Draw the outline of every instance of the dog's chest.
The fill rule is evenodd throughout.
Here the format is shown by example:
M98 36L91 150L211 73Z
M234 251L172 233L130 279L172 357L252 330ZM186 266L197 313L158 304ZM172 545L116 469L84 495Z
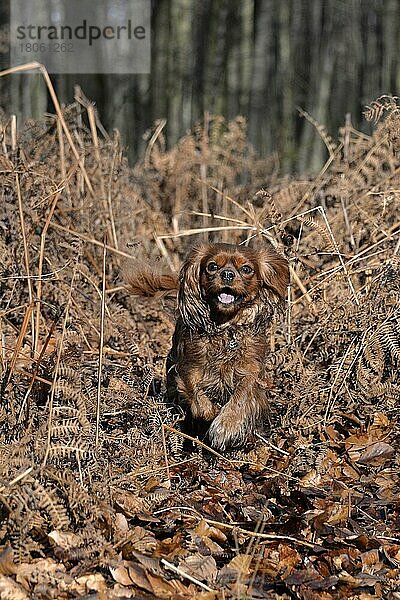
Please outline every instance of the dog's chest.
M227 331L215 336L208 338L205 344L205 351L209 361L219 362L230 361L236 361L245 355L249 344L249 340L239 332L235 330Z
M210 336L204 339L200 345L203 356L201 362L204 368L204 374L207 379L211 379L215 382L229 382L229 385L234 384L236 377L241 377L247 370L249 362L253 362L255 357L257 362L262 362L264 354L264 344L261 340L260 336L254 336L252 332L239 328L237 329L232 329L221 332L217 335Z
M199 374L205 386L216 386L233 387L244 375L249 374L258 377L261 371L266 351L266 340L265 331L256 330L252 327L241 326L228 328L213 334L195 334L185 331L184 335L180 335L180 331L176 332L174 348L176 355L171 357L176 365L177 373L181 376L190 376L191 372Z

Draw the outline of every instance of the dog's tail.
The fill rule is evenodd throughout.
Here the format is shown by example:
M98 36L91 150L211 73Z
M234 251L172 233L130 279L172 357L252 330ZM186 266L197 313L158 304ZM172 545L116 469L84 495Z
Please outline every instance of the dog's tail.
M134 295L148 297L158 297L169 292L177 292L179 286L177 274L163 274L155 272L151 272L146 270L142 270L135 273L130 273L125 276L126 289Z

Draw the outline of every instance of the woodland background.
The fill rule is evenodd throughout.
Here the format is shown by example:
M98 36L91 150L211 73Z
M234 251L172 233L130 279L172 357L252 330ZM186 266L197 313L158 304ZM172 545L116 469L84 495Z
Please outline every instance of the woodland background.
M399 34L400 2L392 0L152 0L152 69L150 75L66 75L54 76L53 80L60 100L66 104L73 100L75 84L79 84L88 98L95 101L106 129L120 128L132 162L141 156L146 145L144 135L156 119L168 119L164 132L169 148L208 111L231 119L240 114L248 119L250 141L262 156L277 154L282 172L318 171L326 157L326 149L310 123L300 115L296 107L301 107L335 136L348 114L355 128L360 128L362 107L383 93L395 94L399 86L400 70ZM20 116L38 118L51 108L46 88L40 74L22 75L0 81L0 95L4 109ZM8 24L8 2L0 4L0 23ZM2 56L3 68L9 67L6 52ZM370 134L370 128L364 122L363 130Z

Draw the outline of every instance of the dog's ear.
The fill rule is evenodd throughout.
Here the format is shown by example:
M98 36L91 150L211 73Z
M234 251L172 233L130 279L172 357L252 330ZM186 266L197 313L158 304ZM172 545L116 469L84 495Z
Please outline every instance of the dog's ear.
M206 253L208 246L204 244L193 248L180 270L179 279L178 306L182 319L187 327L193 330L199 329L207 331L212 328L209 307L202 297L200 279L201 262Z
M280 304L287 298L287 288L289 284L289 265L287 259L278 253L271 246L258 250L258 259L260 274L262 293L267 301L273 304Z

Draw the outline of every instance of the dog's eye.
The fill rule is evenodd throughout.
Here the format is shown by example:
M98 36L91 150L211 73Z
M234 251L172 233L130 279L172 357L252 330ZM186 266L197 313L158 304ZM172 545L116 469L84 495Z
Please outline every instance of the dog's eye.
M249 265L244 265L240 268L240 272L247 275L253 273L253 268Z
M218 266L217 263L212 261L213 262L208 263L207 267L206 267L208 272L213 273L211 272L216 272L218 270Z

